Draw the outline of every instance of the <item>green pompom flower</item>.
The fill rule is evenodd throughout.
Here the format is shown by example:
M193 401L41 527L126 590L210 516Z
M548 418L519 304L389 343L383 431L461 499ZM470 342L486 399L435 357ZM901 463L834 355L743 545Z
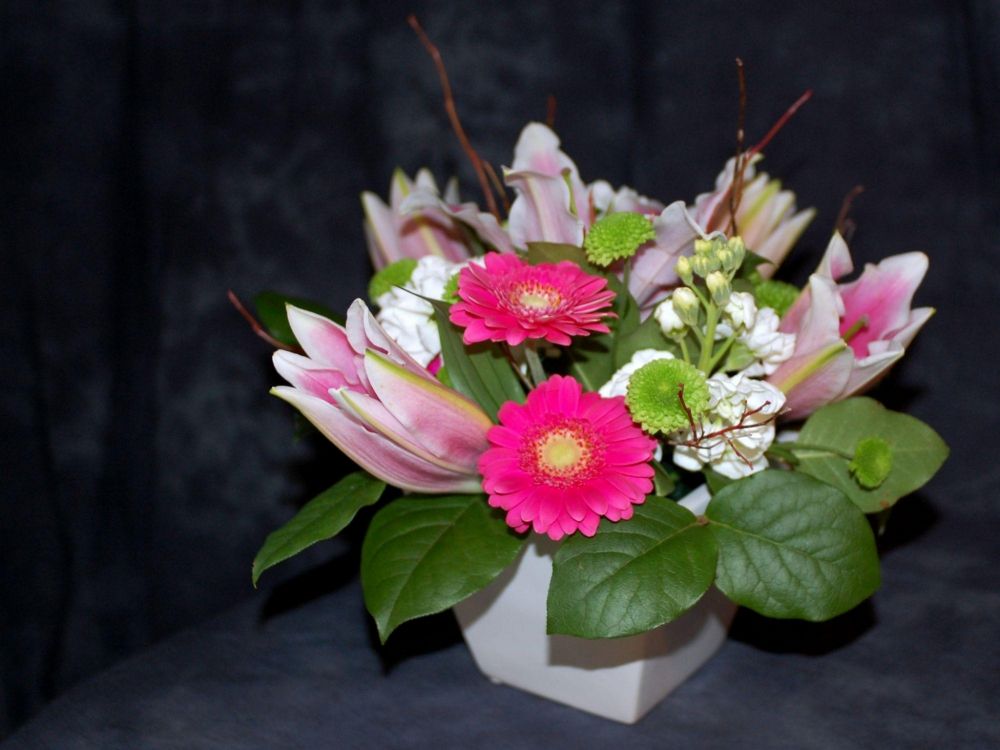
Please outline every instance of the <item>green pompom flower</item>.
M410 258L404 258L388 265L376 273L369 282L368 295L370 300L377 303L378 298L390 291L393 287L405 285L410 279L417 265L417 260Z
M658 359L646 364L632 375L627 386L626 403L634 420L650 433L662 432L669 433L689 426L688 410L692 417L697 417L708 407L709 393L706 377L698 368L680 359ZM683 387L683 404L680 396Z
M798 297L800 290L792 284L775 280L765 280L755 286L753 292L755 300L759 308L769 307L775 310L779 317L784 315Z
M874 489L880 486L888 476L892 467L892 451L888 442L879 437L870 437L860 440L855 448L854 456L849 465L849 470L859 485L866 489Z
M449 278L444 287L442 295L442 298L444 302L451 304L458 302L459 298L457 293L458 289L459 273L457 272Z
M655 230L650 219L638 213L622 212L607 215L596 222L590 229L584 240L584 247L588 260L598 266L605 267L617 260L631 257L641 245L655 238Z

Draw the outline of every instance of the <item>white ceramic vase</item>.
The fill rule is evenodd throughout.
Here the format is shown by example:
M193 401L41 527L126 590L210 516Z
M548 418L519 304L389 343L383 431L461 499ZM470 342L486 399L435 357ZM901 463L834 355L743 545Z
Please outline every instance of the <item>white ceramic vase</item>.
M633 724L709 659L725 640L736 606L712 587L693 609L673 622L637 636L595 640L546 634L546 598L552 566L552 555L559 544L536 534L518 561L489 586L454 607L462 632L479 669L494 682L504 683L612 720ZM698 488L680 503L699 514L708 502L707 488Z

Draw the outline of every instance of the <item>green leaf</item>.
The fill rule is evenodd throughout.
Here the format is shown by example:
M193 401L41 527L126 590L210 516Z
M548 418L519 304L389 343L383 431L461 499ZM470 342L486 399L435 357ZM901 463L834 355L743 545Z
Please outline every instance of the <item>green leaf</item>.
M654 460L652 463L654 470L653 482L654 480L654 495L661 497L668 497L676 490L676 483L673 476L667 471L659 461Z
M618 368L617 347L641 326L638 306L622 282L612 274L606 274L608 285L616 294L613 305L613 310L617 317L608 321L610 333L591 335L577 339L569 351L572 360L571 373L589 390L595 391L608 381Z
M287 319L286 304L291 304L295 306L324 316L342 325L344 321L343 316L320 304L312 301L300 298L287 296L273 291L265 291L256 295L253 300L257 315L261 323L270 335L279 341L290 346L298 345Z
M872 594L880 584L879 564L873 533L863 514L837 489L799 473L767 470L725 486L713 498L705 511L718 546L717 587L732 600L769 617L823 621L849 610Z
M529 264L534 265L545 263L556 263L567 260L574 262L584 270L599 276L603 271L588 262L584 249L580 247L564 243L536 242L528 242L525 258Z
M630 332L618 336L614 343L614 366L616 370L629 362L636 352L645 349L652 349L672 352L677 358L682 358L682 353L680 348L675 342L668 339L663 335L660 325L654 317L650 316Z
M361 470L348 475L304 505L295 516L280 528L269 534L254 560L252 568L252 580L255 587L264 571L302 551L313 544L333 537L345 528L353 519L359 510L378 501L385 489L386 484Z
M575 535L565 540L555 555L548 597L548 632L590 638L616 637L644 632L676 618L695 604L711 585L716 570L716 547L710 532L687 510L668 500L649 496L644 504L635 506L633 519L616 523L604 520L593 538Z
M476 402L496 421L496 415L501 405L507 401L524 402L525 396L519 380L510 363L498 346L484 343L467 346L463 344L461 329L449 321L449 304L440 301L426 300L433 306L440 336L442 357L449 378L456 389Z
M362 547L361 578L366 606L375 619L382 642L403 622L445 610L486 586L515 559L527 538L517 536L488 505L483 495L468 495L406 497L395 500L377 513L370 525Z
M707 486L713 496L723 488L736 481L717 472L707 466L702 469Z
M948 456L949 448L934 430L919 420L909 415L889 410L871 398L857 397L824 407L813 414L804 425L796 442L789 445L799 462L797 470L839 488L865 513L878 512L892 506L899 499L913 492L930 480ZM850 472L849 464L858 442L871 437L883 439L890 448L892 460L891 470L879 486L869 489L861 486Z

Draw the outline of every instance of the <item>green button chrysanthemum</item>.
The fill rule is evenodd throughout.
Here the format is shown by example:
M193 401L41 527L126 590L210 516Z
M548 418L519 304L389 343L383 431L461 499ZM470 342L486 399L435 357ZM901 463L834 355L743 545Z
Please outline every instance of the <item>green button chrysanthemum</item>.
M605 267L617 260L631 257L641 245L655 238L655 231L651 220L639 213L622 212L607 215L596 222L590 229L584 240L584 247L588 260L598 266Z
M877 437L870 437L860 440L855 448L854 456L849 465L849 470L859 485L867 489L874 489L880 486L888 476L892 467L892 453L890 445L884 439Z
M455 273L449 278L444 287L442 297L443 301L452 304L458 301L459 299L457 291L458 287L459 273Z
M769 307L774 309L779 316L783 316L795 301L800 292L798 288L785 282L774 280L766 280L755 286L753 292L755 300L759 308Z
M689 426L689 418L685 406L695 418L706 409L709 401L709 392L705 375L696 367L680 359L659 359L646 364L632 375L627 386L626 403L634 420L650 433L662 432L669 433ZM683 404L680 396L683 391Z
M410 279L417 265L417 260L410 258L404 258L388 265L376 273L369 282L368 292L369 298L372 302L377 302L378 298L390 291L393 287L405 285Z

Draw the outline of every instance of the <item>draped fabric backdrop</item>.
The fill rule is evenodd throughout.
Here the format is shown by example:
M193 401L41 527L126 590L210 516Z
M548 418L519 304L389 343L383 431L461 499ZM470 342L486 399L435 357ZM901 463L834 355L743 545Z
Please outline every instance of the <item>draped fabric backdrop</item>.
M558 98L557 130L586 180L605 178L670 201L707 191L735 144L737 93L734 57L745 60L749 87L748 140L753 143L807 87L816 95L767 149L765 168L820 211L791 269L800 282L819 258L845 193L860 183L853 248L859 262L918 248L931 254L931 270L916 303L940 308L880 398L937 426L954 450L938 481L955 488L954 505L930 507L918 497L903 504L892 522L915 528L947 518L978 537L997 519L995 437L1000 418L995 337L998 274L1000 10L993 0L699 2L365 2L361 0L119 0L7 0L2 11L2 280L0 579L0 737L62 690L133 651L250 596L250 562L263 537L344 468L334 449L318 439L295 440L291 409L266 394L277 381L267 350L225 300L228 287L245 297L268 288L345 308L369 277L357 194L368 188L385 195L392 168L429 166L440 179L457 172L469 198L478 198L470 170L445 120L435 71L404 19L413 10L442 49L466 129L484 157L496 165L508 164L519 129L529 119L545 119L547 94ZM272 575L272 582L325 560L350 540L324 545Z

